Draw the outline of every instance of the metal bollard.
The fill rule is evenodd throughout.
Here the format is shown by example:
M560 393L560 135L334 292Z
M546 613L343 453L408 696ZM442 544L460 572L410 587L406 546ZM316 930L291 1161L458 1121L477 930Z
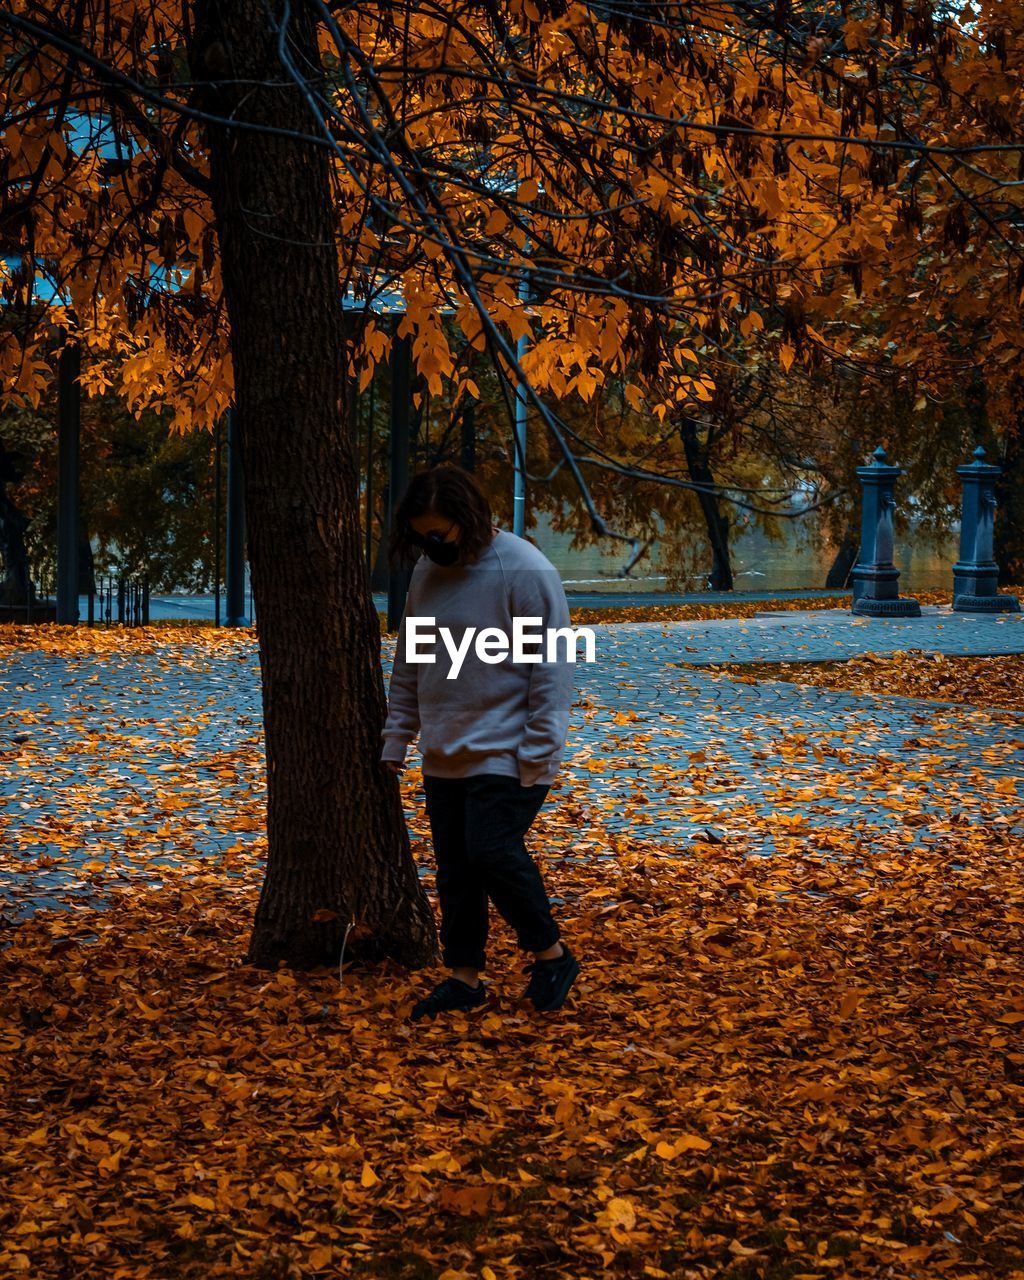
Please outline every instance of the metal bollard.
M888 463L885 450L880 447L874 451L872 464L856 469L863 488L862 505L861 545L858 561L851 573L853 588L852 613L862 616L892 616L915 617L922 613L917 599L900 597L898 591L899 571L893 563L894 536L893 531L893 514L895 507L893 492L895 482L903 470Z
M994 485L1001 472L1000 466L986 462L985 449L980 445L973 453L974 461L957 467L957 474L962 477L963 487L959 560L953 567L953 611L969 613L1020 612L1020 603L1014 596L996 594L999 568L993 557L993 540L996 503Z

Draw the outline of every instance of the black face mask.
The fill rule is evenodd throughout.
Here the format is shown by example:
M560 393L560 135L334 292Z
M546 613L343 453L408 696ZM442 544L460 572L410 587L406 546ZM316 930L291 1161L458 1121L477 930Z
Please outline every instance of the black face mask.
M439 566L450 567L454 565L459 557L459 548L456 542L446 541L441 535L435 532L425 535L421 535L410 529L407 536L410 542L421 549L430 560Z

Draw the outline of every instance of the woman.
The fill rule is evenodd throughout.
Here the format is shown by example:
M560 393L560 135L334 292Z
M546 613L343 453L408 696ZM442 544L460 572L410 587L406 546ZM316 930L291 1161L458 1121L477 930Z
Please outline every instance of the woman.
M560 936L538 868L523 843L554 779L564 745L573 690L573 668L563 644L564 661L518 661L473 649L466 632L495 627L511 638L516 616L543 627L569 627L568 605L557 571L529 541L494 528L487 499L469 474L454 466L438 466L415 476L397 509L391 544L392 562L408 562L418 549L422 553L413 570L391 678L382 762L396 774L402 770L410 742L419 731L426 802L436 860L443 961L452 973L412 1009L412 1019L479 1007L486 1001L486 987L479 977L486 963L489 900L515 931L519 946L535 955L526 994L538 1010L554 1010L562 1006L581 967ZM408 623L415 617L451 634L430 660L410 661L406 648Z

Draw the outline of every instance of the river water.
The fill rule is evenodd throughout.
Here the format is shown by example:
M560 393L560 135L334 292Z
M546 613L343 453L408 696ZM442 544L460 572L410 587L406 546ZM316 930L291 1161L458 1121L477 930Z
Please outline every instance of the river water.
M817 545L790 522L785 525L782 540L770 539L757 528L737 533L731 545L736 590L762 591L822 588L834 555L834 548ZM653 560L645 557L625 581L616 575L626 558L621 544L609 540L581 549L571 549L572 535L553 531L547 518L539 515L537 523L527 534L561 572L567 588L579 590L665 590L668 586L666 567L655 548ZM900 592L946 590L952 586L952 566L958 556L958 530L952 530L944 544L937 549L932 541L911 534L897 539L894 560L901 573ZM697 573L680 585L685 590L701 590L705 575ZM710 552L705 560L710 570Z

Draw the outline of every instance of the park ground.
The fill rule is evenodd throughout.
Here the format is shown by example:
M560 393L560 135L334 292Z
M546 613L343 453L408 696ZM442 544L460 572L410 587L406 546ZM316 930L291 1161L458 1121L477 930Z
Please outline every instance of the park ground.
M253 635L199 627L75 630L8 628L0 631L0 1180L0 1274L74 1278L363 1276L379 1280L585 1280L597 1276L798 1280L822 1277L1024 1277L1024 805L1024 619L961 619L935 597L918 623L854 621L832 599L775 614L762 603L702 612L625 610L598 621L598 664L580 670L566 767L535 829L535 850L584 973L568 1007L538 1016L518 998L527 978L502 924L493 929L490 1009L427 1026L407 1022L409 1006L434 973L263 973L242 964L264 853L258 666ZM403 783L415 854L433 891L416 770Z

